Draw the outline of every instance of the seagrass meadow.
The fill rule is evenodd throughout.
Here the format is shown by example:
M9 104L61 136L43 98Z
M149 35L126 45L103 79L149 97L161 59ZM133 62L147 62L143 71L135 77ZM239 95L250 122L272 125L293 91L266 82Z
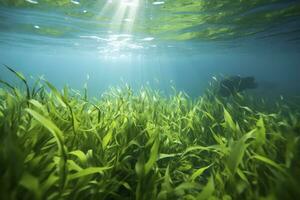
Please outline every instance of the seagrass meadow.
M190 98L183 92L174 90L171 95L164 95L159 91L144 87L135 92L128 86L111 88L99 98L89 98L87 88L81 93L66 86L61 91L45 80L38 79L31 87L23 75L7 66L9 70L19 78L24 87L16 87L5 81L1 80L0 100L0 199L48 199L101 199L105 200L126 199L148 200L155 199L161 200L178 199L194 200L211 199L297 199L300 195L300 156L299 151L300 113L299 98L287 99L279 98L270 103L260 98L243 93L225 99L214 94L214 89L219 81L213 80L210 88L199 98Z

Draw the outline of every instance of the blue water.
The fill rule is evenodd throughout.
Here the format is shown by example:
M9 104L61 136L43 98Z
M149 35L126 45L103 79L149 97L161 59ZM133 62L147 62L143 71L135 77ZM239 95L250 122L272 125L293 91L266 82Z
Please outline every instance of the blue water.
M168 0L161 5L139 2L139 6L144 9L144 14L138 14L133 24L130 19L123 16L122 20L113 21L116 15L112 10L107 11L108 15L94 17L94 15L84 16L90 13L96 13L105 7L104 1L96 5L83 4L85 1L72 2L56 9L54 5L42 5L37 1L25 1L20 5L3 1L0 5L0 63L9 65L33 81L37 77L42 76L61 89L65 84L81 91L86 82L91 95L98 96L112 86L121 86L126 83L136 89L148 85L167 94L173 85L178 90L182 90L191 96L199 96L206 90L213 76L228 75L254 76L259 84L257 93L267 95L300 95L300 39L299 34L300 14L298 1L279 1L247 10L243 10L237 15L241 18L254 15L255 17L249 19L249 24L231 24L227 17L220 21L229 27L238 26L233 32L227 31L216 34L208 32L209 27L215 27L217 23L212 26L209 19L204 24L185 17L198 17L188 7L180 6L173 16L168 16ZM274 17L273 21L259 18L259 13L283 9L281 21ZM12 75L1 67L0 79L14 81ZM292 4L294 10L283 10ZM149 25L147 19L157 18ZM245 35L246 31L254 31L253 34ZM126 23L132 23L133 28L127 27ZM184 24L196 23L187 28ZM158 10L156 6L165 6ZM206 12L212 12L210 7ZM78 17L75 12L81 13ZM131 3L135 1L125 1Z

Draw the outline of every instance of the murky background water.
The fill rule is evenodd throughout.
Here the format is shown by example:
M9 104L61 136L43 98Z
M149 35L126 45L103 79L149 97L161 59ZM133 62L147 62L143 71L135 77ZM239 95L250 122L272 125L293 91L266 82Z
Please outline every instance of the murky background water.
M11 66L29 77L36 77L42 75L56 86L61 87L67 84L74 88L82 90L84 83L88 82L88 87L91 94L96 95L100 94L111 86L117 86L126 83L135 88L148 84L155 88L168 92L172 84L179 90L183 90L192 96L198 96L207 88L212 76L229 75L255 76L259 84L258 93L268 95L298 95L300 91L300 36L300 1L268 0L239 1L235 0L215 0L211 1L199 0L171 0L161 1L139 0L97 0L91 1L85 0L79 1L71 0L0 0L0 62ZM13 81L12 77L2 67L0 78Z

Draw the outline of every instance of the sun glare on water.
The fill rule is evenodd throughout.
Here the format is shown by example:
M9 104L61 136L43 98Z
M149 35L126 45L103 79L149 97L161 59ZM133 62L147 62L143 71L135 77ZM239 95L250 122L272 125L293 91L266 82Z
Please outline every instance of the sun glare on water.
M139 6L141 0L107 0L100 13L100 15L105 15L108 11L114 13L110 22L107 38L101 38L107 45L97 47L101 56L113 58L122 57L126 56L122 53L122 50L129 49L140 49L144 47L138 44L134 44L131 36L136 18L138 14L138 10Z
M99 18L103 18L107 19L107 23L104 30L99 30L99 33L80 35L79 37L86 40L90 40L95 42L97 51L100 58L109 59L131 58L137 51L139 55L144 50L153 49L153 50L157 49L157 39L151 35L139 35L135 34L138 24L138 19L144 17L145 13L144 14L145 6L143 5L149 5L154 7L158 7L165 3L162 1L155 1L150 4L145 4L144 0L106 0L101 6L101 8L95 20Z

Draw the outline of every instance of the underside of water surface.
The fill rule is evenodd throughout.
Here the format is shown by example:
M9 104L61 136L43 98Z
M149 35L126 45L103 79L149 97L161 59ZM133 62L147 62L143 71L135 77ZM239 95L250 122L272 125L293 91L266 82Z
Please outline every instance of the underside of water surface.
M300 195L300 39L300 2L295 0L0 0L0 200L55 200L59 199L144 200L230 200L236 199L265 200L298 199Z

